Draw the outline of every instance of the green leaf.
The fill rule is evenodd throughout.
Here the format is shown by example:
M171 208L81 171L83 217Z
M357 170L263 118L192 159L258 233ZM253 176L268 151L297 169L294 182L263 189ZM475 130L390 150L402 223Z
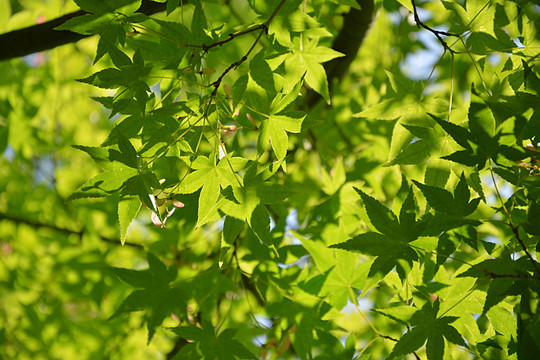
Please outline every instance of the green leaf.
M439 310L439 301L438 299L432 304L428 302L412 316L410 322L414 327L407 332L396 344L393 349L388 358L392 359L397 356L401 356L409 354L417 350L424 345L427 339L426 351L429 360L433 359L438 360L444 359L444 352L445 348L444 339L454 342L459 345L465 346L465 342L461 336L454 327L449 324L455 321L458 318L447 316L437 317Z
M224 264L227 256L232 251L235 244L236 240L240 234L244 226L244 222L229 216L226 216L224 222L223 229L221 237L221 241L219 261L219 265L221 268Z
M263 49L253 57L249 64L250 76L257 84L271 94L275 93L275 85L274 78L272 70L268 64L265 59L265 50Z
M82 9L87 12L100 15L110 12L117 11L122 14L127 15L134 13L141 5L141 0L105 0L101 1L89 0L75 0L75 3Z
M220 189L237 183L236 175L232 173L229 164L230 159L224 157L216 166L210 158L201 156L192 164L192 168L196 170L186 176L180 184L178 190L179 193L192 193L200 189L198 208L198 217L197 226L202 226L212 218L212 214L217 210L217 204L220 194Z
M299 112L289 112L277 115L270 115L269 118L263 121L262 127L257 144L259 151L264 151L270 142L278 160L284 159L287 153L288 145L288 137L287 132L294 133L299 133L306 115Z
M373 311L381 314L391 319L404 325L408 325L412 317L418 310L418 309L412 306L394 306L396 307L391 307L379 309L373 309Z
M286 58L285 63L285 68L296 76L292 80L295 85L302 77L305 73L305 79L309 86L322 96L328 104L330 102L327 77L324 69L321 63L323 63L344 55L327 47L319 46L317 41L304 40L303 47L299 44L295 44L291 55Z
M167 16L171 14L175 9L179 7L181 0L167 0Z
M122 196L137 195L142 203L146 205L152 212L156 214L163 224L162 214L160 214L159 208L154 195L154 189L159 189L160 185L155 175L150 172L142 172L137 175L127 180L123 187L122 192Z
M99 33L110 26L110 23L114 16L113 14L108 13L102 16L89 14L75 17L68 20L61 25L56 27L55 30L68 30L84 35L90 35L94 34Z
M332 255L334 250L330 250L323 242L319 241L312 240L305 237L296 232L292 231L291 232L293 236L301 241L302 245L307 251L313 259L319 271L322 273L326 272L330 269L335 265L335 260Z
M203 44L206 37L205 29L207 28L207 23L205 14L200 0L193 0L192 2L195 6L195 10L193 16L191 24L191 31L193 38L194 43L198 45Z
M125 182L137 175L137 171L135 169L121 168L117 170L104 172L97 175L88 181L80 187L68 197L68 201L84 198L97 198L106 197L115 193L121 190Z
M531 200L528 207L527 214L527 223L523 227L529 234L534 235L540 235L540 205L535 200Z
M436 187L425 185L413 180L414 184L421 190L430 206L437 211L444 213L451 214L455 214L458 212L455 206L455 202L453 197L451 193L444 189Z
M271 103L270 112L272 114L278 114L287 109L300 95L300 90L303 84L303 81L305 77L305 74L303 74L300 80L296 84L289 92L284 92L282 88L282 92L278 93Z
M468 150L463 150L461 151L457 151L449 155L443 157L441 158L469 166L474 166L478 165L479 170L484 167L486 160L485 158L477 155L472 151Z
M371 255L377 257L370 268L369 277L378 279L383 277L389 273L396 265L399 265L399 269L404 275L410 270L410 266L413 261L417 260L417 254L407 244L392 237L372 232L369 232L358 235L351 239L343 243L335 244L329 247Z
M323 169L322 176L323 187L321 188L326 194L331 195L335 194L342 186L346 181L346 175L343 163L343 160L340 156L336 161L336 162L333 168L331 170L329 175Z
M72 145L72 147L85 152L93 159L100 168L104 170L108 170L112 171L117 170L125 165L118 162L111 158L111 150L100 147L91 147L79 145Z
M414 13L414 8L413 10L412 3L410 1L404 0L398 0L399 3L406 8L412 13Z
M430 156L433 149L433 145L430 141L424 140L419 140L412 143L401 151L394 159L384 165L384 166L401 165L410 165L424 163Z
M428 114L457 142L457 143L463 147L470 150L472 145L468 142L472 140L472 137L468 130L464 128L445 120L439 118L431 114Z
M108 54L116 67L127 66L132 65L131 59L123 52L116 47L112 41L108 38L106 34L102 34L99 41L96 56L94 60L95 64L104 54ZM113 35L113 40L117 37ZM120 30L124 30L121 27Z
M424 345L428 336L428 329L423 327L417 327L412 329L402 336L400 340L396 344L389 355L387 359L392 359L398 356L403 356L412 353L417 350Z
M411 187L409 190L407 197L403 203L400 212L399 217L400 227L413 228L416 223L416 205L414 195Z
M432 208L439 212L463 217L469 215L476 210L481 198L477 198L470 201L470 192L463 172L453 194L446 190L438 187L436 187L422 184L414 180L413 181L417 187L421 190L429 204Z
M338 310L342 310L347 304L349 300L352 302L356 301L353 289L362 289L365 283L371 265L368 261L357 266L356 257L354 254L343 252L336 252L336 264L327 275L319 293L320 296L329 297L329 303Z
M373 232L368 232L366 233L360 234L343 243L331 245L330 248L335 248L350 251L358 252L375 256L381 256L387 253L390 249L401 246L400 242L387 237L388 236Z
M130 225L133 220L137 215L140 209L141 205L141 201L139 197L131 195L120 198L118 205L118 219L120 227L120 236L121 244L124 245L126 239L127 231Z
M360 195L365 206L369 218L374 227L380 232L387 235L391 236L400 234L400 229L398 221L394 213L391 212L388 208L383 205L378 201L357 188L355 188L356 192Z
M118 128L115 128L116 133L118 140L118 145L120 153L113 150L112 151L111 157L115 160L119 161L133 168L139 169L139 157L135 149L131 143L121 132Z

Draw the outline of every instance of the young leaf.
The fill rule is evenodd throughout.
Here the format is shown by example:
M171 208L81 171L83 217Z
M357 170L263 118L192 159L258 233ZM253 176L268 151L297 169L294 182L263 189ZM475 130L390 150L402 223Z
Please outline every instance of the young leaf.
M321 63L323 63L344 55L336 51L326 47L318 45L317 41L304 40L303 46L298 46L301 44L296 44L293 48L292 54L285 61L285 66L292 74L296 75L296 79L291 79L295 83L305 75L306 82L330 104L328 84L326 73Z
M302 123L307 115L297 112L288 112L277 115L272 115L267 119L263 121L262 127L257 144L259 151L264 151L270 142L278 160L283 160L287 154L288 144L288 137L287 132L294 133L299 133L302 127Z
M118 205L118 217L120 228L120 236L121 244L124 245L126 239L127 231L129 226L140 210L141 204L140 198L132 195L128 195L120 198Z

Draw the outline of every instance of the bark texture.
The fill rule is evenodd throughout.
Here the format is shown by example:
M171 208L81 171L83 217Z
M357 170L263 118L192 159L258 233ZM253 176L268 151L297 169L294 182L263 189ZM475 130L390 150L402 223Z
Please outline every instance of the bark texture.
M77 16L85 15L87 12L79 10L41 24L35 25L0 35L0 61L21 57L34 53L51 49L66 44L76 42L88 36L68 31L63 31L54 30L54 28ZM148 0L142 0L141 7L136 11L147 15L151 15L166 10L166 3L159 3Z

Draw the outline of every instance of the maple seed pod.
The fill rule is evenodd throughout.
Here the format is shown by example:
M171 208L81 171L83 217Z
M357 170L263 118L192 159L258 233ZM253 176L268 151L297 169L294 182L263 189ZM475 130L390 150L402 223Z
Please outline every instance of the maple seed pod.
M222 158L226 157L226 151L224 147L224 143L222 142L219 147L218 150L219 154L218 156L219 160L224 159Z
M237 126L235 125L223 125L221 128L221 131L222 129L223 133L228 134L235 133L237 130Z
M203 68L201 72L203 74L208 74L215 73L216 71L215 69L209 68Z
M184 69L183 68L183 73L186 74L194 73L193 72L193 68L189 67Z
M152 223L157 226L162 227L163 227L165 221L161 222L158 216L153 212L152 211L151 217Z
M145 207L146 209L150 209L145 203L145 202L141 200L141 202L144 208Z
M227 96L232 97L232 91L230 87L226 84L223 85L224 90L227 95Z
M249 113L246 113L246 116L250 122L254 125L255 129L258 130L258 127L255 121Z
M172 200L173 207L174 206L178 208L182 208L186 205L185 204L181 202L176 200Z

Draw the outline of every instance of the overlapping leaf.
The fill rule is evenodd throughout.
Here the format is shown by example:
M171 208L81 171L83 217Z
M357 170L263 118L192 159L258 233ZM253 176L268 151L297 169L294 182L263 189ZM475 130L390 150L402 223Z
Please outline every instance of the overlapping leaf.
M438 315L439 311L440 303L438 299L433 303L428 302L411 317L410 323L413 327L397 342L387 359L391 359L409 354L417 350L424 345L427 340L426 351L428 360L443 360L445 351L445 340L461 346L466 346L464 339L456 329L450 324L457 320L457 317L444 316Z
M403 204L398 218L392 211L375 199L358 189L355 189L361 196L369 218L372 224L378 232L369 232L361 234L343 243L333 245L330 247L367 254L377 257L371 267L369 276L381 275L385 275L391 271L398 263L401 269L406 270L413 262L418 259L416 252L407 244L421 236L426 224L421 220L416 220L416 213L414 197L411 189L406 199Z
M120 268L110 267L109 270L123 281L139 289L132 292L122 303L111 317L114 318L126 313L137 311L146 310L146 315L148 331L148 342L152 339L157 327L161 324L163 320L173 312L181 314L185 313L185 308L187 299L184 291L179 287L170 287L169 283L173 281L176 277L176 269L173 267L166 267L153 253L148 253L147 257L149 266L148 270L142 270L138 271L134 270Z

